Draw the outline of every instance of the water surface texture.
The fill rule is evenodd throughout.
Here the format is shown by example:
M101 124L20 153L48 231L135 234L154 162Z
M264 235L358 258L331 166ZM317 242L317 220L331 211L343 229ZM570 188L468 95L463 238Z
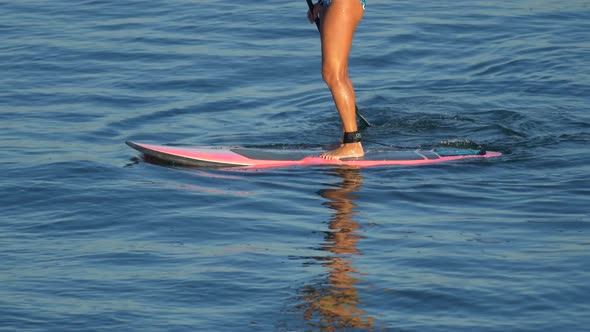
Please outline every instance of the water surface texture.
M374 126L364 129L366 150L388 145L406 146L478 144L503 153L502 158L462 161L430 166L369 168L307 167L242 171L182 168L150 163L123 143L127 140L158 144L305 148L334 143L340 134L338 115L320 74L319 36L314 26L306 22L306 1L72 0L0 1L0 207L0 331L588 331L590 324L590 48L590 2L584 0L408 1L369 0L350 58L350 73L357 92L357 104Z

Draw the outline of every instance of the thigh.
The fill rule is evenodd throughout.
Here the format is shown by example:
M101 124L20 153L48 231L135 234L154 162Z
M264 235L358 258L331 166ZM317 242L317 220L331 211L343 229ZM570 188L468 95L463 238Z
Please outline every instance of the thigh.
M341 65L346 66L352 43L354 32L363 15L364 11L361 4L358 0L332 0L331 5L324 10L322 17L322 31L321 35L322 41L322 51L323 61L335 62L336 65Z

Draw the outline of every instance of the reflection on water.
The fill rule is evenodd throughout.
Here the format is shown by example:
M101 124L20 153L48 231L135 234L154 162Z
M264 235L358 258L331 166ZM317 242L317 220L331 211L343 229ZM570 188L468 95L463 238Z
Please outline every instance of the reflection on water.
M318 258L327 270L328 275L326 280L317 285L308 285L303 289L301 298L305 303L299 308L303 310L304 319L310 326L318 328L323 331L334 331L339 329L356 328L367 330L373 330L373 318L365 315L365 311L359 308L361 300L355 285L362 281L352 275L358 275L358 271L351 265L353 255L361 255L355 244L363 237L354 233L360 226L353 218L355 213L354 192L360 188L362 183L362 177L358 169L346 167L336 169L336 174L343 180L334 188L321 190L319 194L330 201L323 203L334 210L334 214L329 223L329 230L326 234L322 249L330 253L327 257Z

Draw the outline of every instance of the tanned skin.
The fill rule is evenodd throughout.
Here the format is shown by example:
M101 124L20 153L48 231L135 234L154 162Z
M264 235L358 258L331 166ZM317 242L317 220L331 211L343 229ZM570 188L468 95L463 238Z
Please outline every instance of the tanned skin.
M359 0L333 0L330 6L326 8L319 3L314 6L313 10L308 11L308 19L312 24L316 17L320 17L321 46L322 54L322 77L331 92L342 122L343 132L354 132L358 130L356 118L354 89L348 75L348 60L355 30L362 18L364 10ZM338 147L321 155L324 159L338 159L360 157L364 156L364 151L361 142L345 144L341 142Z

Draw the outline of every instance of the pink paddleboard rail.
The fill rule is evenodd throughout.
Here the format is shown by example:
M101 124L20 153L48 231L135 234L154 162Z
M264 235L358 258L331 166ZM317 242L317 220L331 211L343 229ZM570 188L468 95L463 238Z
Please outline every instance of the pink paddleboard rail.
M210 147L182 147L162 146L139 143L128 142L128 145L146 155L166 160L173 160L180 164L194 165L200 163L221 166L243 166L257 168L315 165L347 165L361 168L366 167L392 165L419 165L437 163L471 158L485 158L498 157L502 153L489 151L483 155L474 154L451 156L440 156L436 159L430 159L426 158L415 160L370 160L364 159L330 160L324 159L318 156L311 156L298 160L265 160L251 159L234 152L230 148Z

